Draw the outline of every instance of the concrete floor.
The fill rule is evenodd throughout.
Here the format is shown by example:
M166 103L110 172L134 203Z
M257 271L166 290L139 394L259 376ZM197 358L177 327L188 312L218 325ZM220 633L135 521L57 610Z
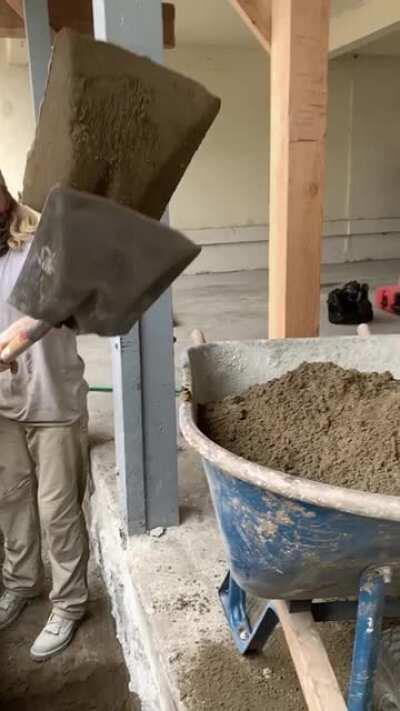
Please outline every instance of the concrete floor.
M195 328L202 328L208 340L241 340L265 338L268 332L267 286L268 281L267 272L259 271L183 276L174 285L174 309L180 325L175 331L176 341L176 375L178 385L180 381L180 355L190 343L190 333ZM321 336L354 334L354 326L333 326L328 321L326 303L328 291L334 286L353 279L366 282L373 288L379 284L399 282L400 268L400 259L339 265L327 265L322 268L321 313ZM87 366L87 377L91 385L111 385L111 369L109 341L93 337L84 337L81 341L81 351ZM400 317L376 311L374 323L370 326L373 333L391 333L400 332Z
M305 707L293 667L283 640L279 634L261 656L255 659L241 659L234 651L217 598L217 589L225 570L226 564L205 480L197 457L180 438L178 444L181 526L170 530L160 539L145 536L121 543L117 484L112 436L112 399L110 395L92 394L89 398L92 416L94 496L93 500L94 534L98 541L98 553L102 559L108 589L112 597L119 637L122 643L134 687L141 698L143 709L156 710L206 711L223 709L256 711L267 708L271 711L302 711ZM266 275L263 271L231 274L188 276L179 279L174 289L175 312L181 324L177 329L176 360L188 344L191 330L196 327L203 329L208 340L263 338L267 332L266 303ZM325 270L321 298L322 306L321 335L355 334L355 327L338 328L328 324L325 304L328 286L354 278L365 279L371 284L396 282L400 271L400 262L382 262L335 267ZM343 689L346 685L352 642L352 629L345 625L324 626L324 638ZM87 373L90 384L111 384L108 342L90 338L82 340L81 349L87 363ZM378 312L372 327L374 333L400 332L400 318ZM142 639L138 650L137 638Z

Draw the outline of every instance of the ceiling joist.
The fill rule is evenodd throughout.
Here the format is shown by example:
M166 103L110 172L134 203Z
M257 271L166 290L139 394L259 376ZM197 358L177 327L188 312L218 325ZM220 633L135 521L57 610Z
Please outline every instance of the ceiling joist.
M49 14L51 27L56 33L64 27L68 27L84 34L93 34L92 0L49 0ZM23 0L0 0L0 37L24 37ZM175 48L175 6L171 3L162 3L163 16L164 48Z
M231 4L235 9L248 28L254 35L261 45L266 51L270 51L271 30L272 0L230 0Z

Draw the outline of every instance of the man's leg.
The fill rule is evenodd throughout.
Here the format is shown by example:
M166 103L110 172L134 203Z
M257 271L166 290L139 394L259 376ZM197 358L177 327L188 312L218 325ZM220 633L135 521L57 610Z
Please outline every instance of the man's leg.
M0 528L4 536L5 559L3 570L4 589L23 598L33 598L39 593L42 571L40 529L36 499L36 484L33 471L33 463L28 450L23 426L17 422L0 417L0 440L1 446L0 469Z
M87 578L87 569L89 554L88 536L82 509L82 503L86 485L88 456L87 438L80 422L72 426L32 427L27 428L27 438L29 450L35 463L38 480L38 497L40 516L47 538L53 584L50 598L53 605L53 611L64 620L76 621L82 618L85 612L88 595Z

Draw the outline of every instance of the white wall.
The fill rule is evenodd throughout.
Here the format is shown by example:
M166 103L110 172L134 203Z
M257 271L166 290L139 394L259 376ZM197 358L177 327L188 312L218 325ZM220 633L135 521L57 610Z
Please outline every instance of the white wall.
M24 170L27 151L32 141L34 129L34 120L29 87L28 66L14 66L7 63L6 40L0 38L0 168L6 177L11 190L15 194L22 189L22 178Z
M178 228L191 229L260 224L264 223L267 207L267 188L266 181L268 117L267 78L267 62L265 52L259 50L228 48L201 47L195 46L168 52L166 56L170 67L199 80L213 93L222 97L221 112L186 175L172 202L171 217Z
M167 61L170 66L201 81L222 98L223 106L221 113L188 170L171 203L171 220L175 226L185 231L205 248L191 270L229 270L264 267L267 263L268 127L268 73L267 58L261 50L246 48L224 48L192 46L167 52ZM324 262L400 257L400 57L362 56L354 58L349 55L331 62L329 78L328 154L323 253ZM0 39L0 166L14 192L21 188L26 154L33 136L33 122L27 67L7 66L5 54L5 41Z
M326 244L326 259L340 261L398 258L400 254L400 142L399 137L400 115L400 57L368 56L359 55L354 57L349 56L331 63L330 69L327 166L328 170L325 212L325 234L335 236Z
M267 263L268 159L269 132L268 119L268 60L261 50L241 48L183 47L167 54L169 65L204 83L222 98L223 110L184 178L172 202L171 220L205 248L191 270L228 270L264 267ZM364 56L347 56L330 62L326 193L325 197L323 259L325 263L400 256L400 141L398 137L400 122L400 57Z

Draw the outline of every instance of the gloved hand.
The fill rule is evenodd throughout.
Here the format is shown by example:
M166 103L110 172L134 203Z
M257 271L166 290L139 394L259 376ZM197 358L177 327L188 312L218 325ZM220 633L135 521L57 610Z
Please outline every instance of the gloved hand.
M32 325L33 320L29 317L22 317L22 318L13 323L10 327L0 334L0 373L9 370L14 374L18 372L18 365L15 360L9 363L4 363L1 358L2 354L10 343L17 337L22 338L23 339L28 330Z
M0 372L10 368L13 373L17 372L16 358L27 350L35 343L49 333L52 328L52 326L42 321L34 319L30 317L24 316L9 327L7 330L0 334Z

